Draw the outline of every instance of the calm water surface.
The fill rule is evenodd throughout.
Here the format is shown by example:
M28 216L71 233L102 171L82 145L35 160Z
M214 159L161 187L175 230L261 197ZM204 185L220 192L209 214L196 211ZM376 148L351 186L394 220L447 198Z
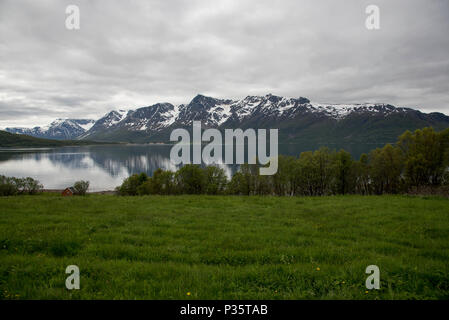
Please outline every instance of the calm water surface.
M158 168L174 170L178 169L170 160L171 145L100 145L96 146L70 147L38 149L0 149L0 175L19 177L32 177L40 181L46 189L62 189L71 185L78 180L90 180L90 191L97 191L112 190L117 186L121 184L124 179L132 174L144 172L150 175ZM316 149L311 146L280 145L280 154L297 155L302 151ZM229 177L237 168L234 166L221 165ZM357 158L359 152L354 152Z
M145 172L151 175L153 171L159 168L175 170L176 168L169 160L171 146L165 145L117 145L113 146L100 146L68 147L44 149L26 149L0 150L0 175L20 177L32 177L40 181L46 189L61 189L71 185L78 180L90 180L90 191L112 190L122 183L123 179L135 173Z

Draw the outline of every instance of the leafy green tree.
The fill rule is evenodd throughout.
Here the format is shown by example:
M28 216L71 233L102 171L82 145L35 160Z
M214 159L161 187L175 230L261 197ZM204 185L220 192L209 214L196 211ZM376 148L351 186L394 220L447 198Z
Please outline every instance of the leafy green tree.
M8 177L1 175L0 176L0 196L12 196L18 194L19 190L17 184L13 178Z
M258 195L270 195L274 194L273 186L272 181L272 176L264 175L257 175L257 181L256 188L254 193Z
M335 192L339 194L353 193L355 187L354 164L351 156L347 151L341 150L335 154L334 169L334 175L335 179L334 182Z
M36 194L43 191L43 185L38 181L30 177L27 177L23 179L23 182L24 192L31 195Z
M137 186L136 190L136 194L140 196L146 195L157 194L159 193L157 192L155 192L155 188L153 186L152 179L153 181L152 177L148 177L148 179L144 182L138 186Z
M298 190L301 195L315 195L318 184L319 184L317 170L313 152L309 151L303 152L300 155L298 163L297 163L299 168L298 173Z
M207 166L204 170L206 182L205 189L205 194L221 194L225 192L228 181L227 177L223 169L216 166Z
M287 156L279 155L278 160L278 171L272 176L273 186L273 193L280 196L289 195L293 195L295 191L296 184L295 173L296 159L291 156Z
M440 185L445 169L444 163L445 161L445 144L444 133L438 134L431 128L418 129L413 133L407 131L399 137L398 145L402 152L405 159L405 176L406 180L410 186Z
M312 152L302 152L299 158L299 166L298 183L301 194L310 195L323 195L331 193L331 182L333 170L332 161L332 154L328 148L320 148L319 150Z
M355 187L355 192L364 195L371 194L370 176L370 172L369 159L368 155L364 153L360 157L359 161L354 162Z
M229 194L240 195L251 195L254 190L253 191L252 177L249 171L250 170L244 170L242 171L241 169L235 173L234 174L229 184L228 185L228 192Z
M226 191L227 194L236 195L240 195L247 194L245 191L247 190L242 190L242 182L244 182L243 174L240 172L235 172L232 176L227 186Z
M88 189L90 184L89 181L85 181L82 180L75 182L73 187L75 191L75 195L85 195Z
M30 177L22 178L8 177L1 175L0 178L0 196L9 196L21 194L27 194L32 195L42 191L43 185L38 181Z
M176 194L176 185L173 172L169 170L163 170L159 168L153 172L153 176L148 178L147 180L137 188L137 193L140 195L145 195L154 194L165 195Z
M180 193L187 194L200 194L205 192L206 188L206 175L202 169L199 165L187 164L182 167L176 172L175 177L176 182Z
M169 170L159 172L151 177L155 180L159 182L158 183L161 189L161 194L163 194L167 195L176 193L175 173Z
M122 185L116 188L117 193L120 195L131 195L133 196L138 195L138 188L143 184L149 179L146 173L142 173L138 174L134 174L123 181Z
M401 174L403 167L403 158L400 149L389 144L381 149L378 148L370 152L370 177L375 194L392 193L398 193L401 189Z

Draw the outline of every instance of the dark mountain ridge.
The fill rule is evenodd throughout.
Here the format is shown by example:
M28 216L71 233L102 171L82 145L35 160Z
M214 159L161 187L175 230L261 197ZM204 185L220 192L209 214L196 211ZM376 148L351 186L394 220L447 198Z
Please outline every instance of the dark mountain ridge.
M248 96L240 100L222 99L198 95L189 103L176 106L169 103L161 103L128 111L122 110L112 111L96 121L87 129L82 132L73 132L77 139L105 141L143 143L154 142L168 142L171 131L179 127L191 129L193 120L201 121L203 128L216 128L220 130L227 128L262 128L266 129L275 128L279 129L279 144L299 144L314 149L323 145L331 147L342 148L348 145L364 144L371 149L375 145L395 142L397 137L406 130L414 130L425 127L432 127L436 130L442 130L449 127L449 117L441 113L424 113L410 108L396 107L390 104L380 103L340 104L329 104L315 103L304 97L288 98L268 94L264 96ZM6 131L14 132L12 127Z

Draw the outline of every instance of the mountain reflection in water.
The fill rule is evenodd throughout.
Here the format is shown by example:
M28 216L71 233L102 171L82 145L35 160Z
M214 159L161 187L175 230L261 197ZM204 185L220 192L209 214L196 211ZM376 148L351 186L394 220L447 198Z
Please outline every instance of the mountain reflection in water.
M173 145L105 145L74 147L34 149L0 149L0 175L20 177L32 177L40 181L46 189L61 189L71 185L78 180L90 180L90 191L97 191L112 190L117 186L121 184L124 179L132 174L144 172L151 176L154 171L159 168L173 170L179 169L170 160L170 151ZM299 156L300 152L310 150L316 150L320 146L310 145L279 144L279 154ZM378 146L334 146L330 149L337 149L343 148L351 152L356 159L363 153ZM219 166L224 169L229 178L239 167L220 164Z

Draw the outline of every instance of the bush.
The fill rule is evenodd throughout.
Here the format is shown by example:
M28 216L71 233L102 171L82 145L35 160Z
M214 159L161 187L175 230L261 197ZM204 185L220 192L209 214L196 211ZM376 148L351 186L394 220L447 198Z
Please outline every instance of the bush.
M154 172L152 177L148 178L144 183L137 187L137 194L140 195L158 194L161 195L168 195L176 193L176 186L174 178L174 173L171 171L165 171L159 168Z
M138 195L138 188L145 183L149 179L147 175L144 173L140 173L142 174L135 174L127 178L123 181L122 185L116 188L117 193L120 195Z
M155 194L162 195L185 194L225 194L228 181L224 170L215 166L211 166L204 168L197 165L185 165L175 173L169 170L158 169L154 172L152 177L148 177L145 173L139 174L135 174L123 181L122 185L116 188L118 195L148 195Z
M182 167L177 171L175 176L177 185L179 189L180 193L189 194L202 194L206 190L205 186L206 182L206 177L204 172L202 168L198 165L189 164Z
M251 193L251 189L250 176L239 171L235 173L232 177L230 182L229 182L227 190L229 194L238 195L250 195Z
M6 177L2 175L1 177L0 175L0 196L7 196L16 195L18 192L18 188L13 178Z
M205 175L205 193L215 195L219 194L223 194L226 188L228 182L227 177L223 169L215 166L209 166L204 169Z
M9 196L21 194L27 194L31 195L42 191L43 187L38 181L30 177L24 178L20 178L0 176L0 196Z
M77 195L85 195L89 187L89 181L85 181L81 180L76 182L75 183L73 187L75 191L74 194Z
M22 180L22 192L28 194L32 195L33 194L37 194L38 192L42 192L43 186L40 182L30 177L28 177L20 180Z

